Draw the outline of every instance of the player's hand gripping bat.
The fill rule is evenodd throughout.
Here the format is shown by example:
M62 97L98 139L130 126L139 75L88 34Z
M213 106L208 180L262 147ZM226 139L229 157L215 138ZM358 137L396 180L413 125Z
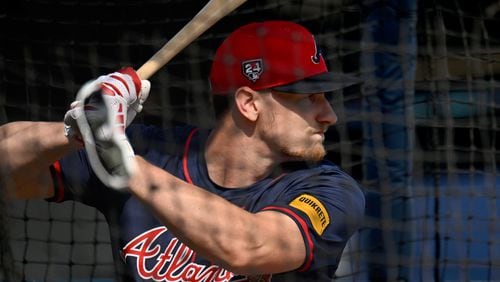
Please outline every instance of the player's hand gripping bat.
M96 83L88 83L81 88L76 98L83 104L85 100L93 99L97 110L89 111L89 118L93 119L91 127L82 106L75 109L78 127L81 131L91 166L98 177L107 186L120 190L127 187L128 180L135 169L135 163L133 159L134 153L124 134L112 134L113 127L101 125L112 124L116 117L108 110L101 110L105 104L108 109L112 106L99 95L91 96L100 90L100 86ZM137 71L139 78L143 80L148 79L182 50L220 19L231 12L247 0L210 0L187 24L144 64Z

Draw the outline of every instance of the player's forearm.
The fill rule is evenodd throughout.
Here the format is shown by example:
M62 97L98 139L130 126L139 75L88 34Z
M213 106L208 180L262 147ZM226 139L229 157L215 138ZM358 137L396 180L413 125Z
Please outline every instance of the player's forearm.
M250 213L230 203L224 199L197 187L191 185L166 173L162 170L147 163L142 158L137 158L140 172L135 175L130 183L132 192L151 207L159 219L182 241L198 253L231 271L241 274L265 273L273 270L265 269L270 265L259 265L263 260L254 259L263 256L269 256L264 245L272 243L267 236L277 229L267 226L263 226L257 219L258 215ZM282 257L281 261L286 262Z
M64 130L63 123L47 122L11 122L0 127L0 164L1 182L10 196L25 198L31 195L36 196L37 193L35 188L30 192L31 187L48 187L48 183L39 183L41 182L50 182L48 167L54 162L66 154L76 149L77 145L70 142L63 134ZM45 191L41 194L47 195Z
M229 238L235 238L231 243L236 243L240 236L239 232L244 232L238 224L242 221L241 217L245 217L245 211L227 203L222 203L223 199L193 186L167 174L162 170L145 162L142 158L137 158L140 172L131 180L131 190L152 208L160 220L182 241L202 255L210 259L217 260L218 263L223 264L232 256L235 250L243 251L228 244ZM246 221L250 221L250 214L247 213ZM229 221L228 217L239 217ZM226 219L218 221L221 217ZM229 224L233 226L224 226Z

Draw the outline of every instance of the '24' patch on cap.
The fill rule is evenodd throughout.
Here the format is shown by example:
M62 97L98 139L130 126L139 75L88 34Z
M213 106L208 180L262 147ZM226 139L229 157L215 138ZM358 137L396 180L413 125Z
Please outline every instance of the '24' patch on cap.
M298 209L305 213L309 218L315 231L320 235L322 235L324 231L330 223L330 217L324 205L315 197L311 195L307 194L302 194L290 202L290 206Z

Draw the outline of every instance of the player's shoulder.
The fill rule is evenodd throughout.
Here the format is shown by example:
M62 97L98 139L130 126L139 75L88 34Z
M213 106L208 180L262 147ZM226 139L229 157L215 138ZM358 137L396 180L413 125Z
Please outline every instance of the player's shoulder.
M340 177L352 182L359 184L358 183L353 177L340 167L336 164L328 160L324 160L319 163L318 162L317 169L319 174L334 177Z
M329 207L349 211L350 216L355 216L361 218L365 207L365 194L359 182L333 162L326 160L313 164L302 163L293 165L296 167L283 177L283 187L289 195L293 195L294 199L300 199L303 197L311 197Z
M322 177L344 178L350 181L357 182L350 175L334 163L328 160L323 160L317 163L299 162L294 162L288 163L283 166L284 171L291 176L307 179L307 178Z
M349 174L333 162L326 160L320 162L311 164L311 163L300 162L287 164L284 169L285 169L284 183L285 182L299 190L312 193L317 192L321 194L325 193L329 193L336 189L337 192L348 193L357 198L364 198L364 193L360 184Z

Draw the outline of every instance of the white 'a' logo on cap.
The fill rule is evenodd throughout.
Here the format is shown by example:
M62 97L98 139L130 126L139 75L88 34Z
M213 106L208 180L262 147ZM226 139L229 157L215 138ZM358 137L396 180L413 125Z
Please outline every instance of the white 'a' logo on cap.
M255 59L253 60L249 60L242 62L242 72L245 77L249 80L255 83L260 77L263 71L263 64L262 59Z
M314 54L315 55L311 56L311 60L314 64L318 64L320 63L321 55L322 57L321 51L322 50L318 49L317 44L314 38L314 36L311 37L313 37L314 47Z

